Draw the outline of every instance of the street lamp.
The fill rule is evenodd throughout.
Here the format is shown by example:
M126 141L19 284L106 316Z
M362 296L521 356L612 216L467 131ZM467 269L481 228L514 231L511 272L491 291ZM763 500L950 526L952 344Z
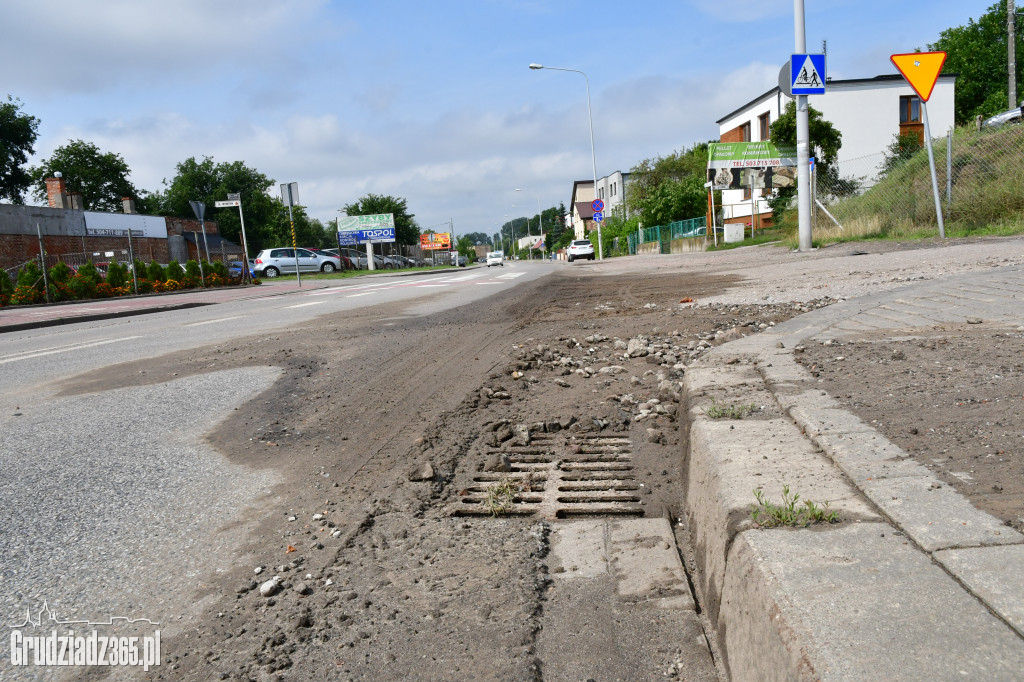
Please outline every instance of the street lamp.
M510 250L513 254L517 253L515 238L514 222L508 220L510 214L505 214L506 223L508 223L510 227L511 233Z
M532 63L528 66L532 70L538 70L545 69L575 72L581 74L584 78L586 83L586 87L588 110L588 116L592 154L593 177L594 183L593 188L595 200L597 197L597 187L596 156L594 146L594 142L591 103L589 89L589 80L585 73L579 70L575 69L556 67L544 66L540 64ZM594 221L597 222L598 239L598 258L603 260L603 248L601 236L601 226L599 221Z

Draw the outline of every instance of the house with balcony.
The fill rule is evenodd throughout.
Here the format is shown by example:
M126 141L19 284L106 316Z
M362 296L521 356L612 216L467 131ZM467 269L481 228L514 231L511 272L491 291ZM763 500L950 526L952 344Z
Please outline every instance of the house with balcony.
M916 135L923 143L924 131L921 100L901 75L893 74L869 78L826 81L826 94L808 97L809 103L842 134L842 144L836 163L841 177L858 176L868 187L876 180L884 161L884 153L898 135ZM777 86L718 120L721 142L756 142L770 139L770 126L781 114L792 99ZM773 189L755 186L722 191L723 222L762 226L771 225L771 211L766 200ZM942 74L938 79L927 105L932 136L944 136L954 125L954 94L956 74Z

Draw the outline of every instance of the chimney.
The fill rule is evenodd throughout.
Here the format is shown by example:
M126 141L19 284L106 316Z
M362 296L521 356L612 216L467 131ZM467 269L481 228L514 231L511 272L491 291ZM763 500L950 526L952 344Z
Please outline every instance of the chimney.
M66 196L68 196L70 200L70 205L67 207L73 210L83 210L83 200L81 192L73 192Z
M137 213L135 201L132 197L122 197L123 211L126 214L133 214Z
M47 191L48 205L52 208L69 208L69 203L66 188L66 183L60 172L54 174L54 177L46 178L45 181Z

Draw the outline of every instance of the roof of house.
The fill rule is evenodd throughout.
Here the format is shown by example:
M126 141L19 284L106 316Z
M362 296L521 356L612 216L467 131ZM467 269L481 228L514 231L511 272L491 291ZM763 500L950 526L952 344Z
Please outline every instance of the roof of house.
M581 201L574 203L575 208L581 219L593 219L594 211L591 202Z
M218 254L222 244L226 250L241 250L240 246L220 236L219 234L211 233L206 234L205 242L200 232L186 231L182 233L186 241L196 244L200 247L207 247L211 250L217 249Z
M893 81L906 82L902 74L885 74L869 78L835 80L830 78L826 80L826 87L845 87L875 83L876 84L888 83ZM758 103L780 93L780 88L777 86L750 101L716 121L718 125ZM955 80L959 73L949 73L939 75L939 80Z

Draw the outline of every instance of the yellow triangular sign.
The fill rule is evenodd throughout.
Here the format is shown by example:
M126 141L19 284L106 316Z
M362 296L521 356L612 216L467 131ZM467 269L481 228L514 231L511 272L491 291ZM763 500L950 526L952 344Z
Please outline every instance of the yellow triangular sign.
M895 54L891 55L890 59L918 95L922 101L928 101L947 57L947 52L925 52L921 53Z

